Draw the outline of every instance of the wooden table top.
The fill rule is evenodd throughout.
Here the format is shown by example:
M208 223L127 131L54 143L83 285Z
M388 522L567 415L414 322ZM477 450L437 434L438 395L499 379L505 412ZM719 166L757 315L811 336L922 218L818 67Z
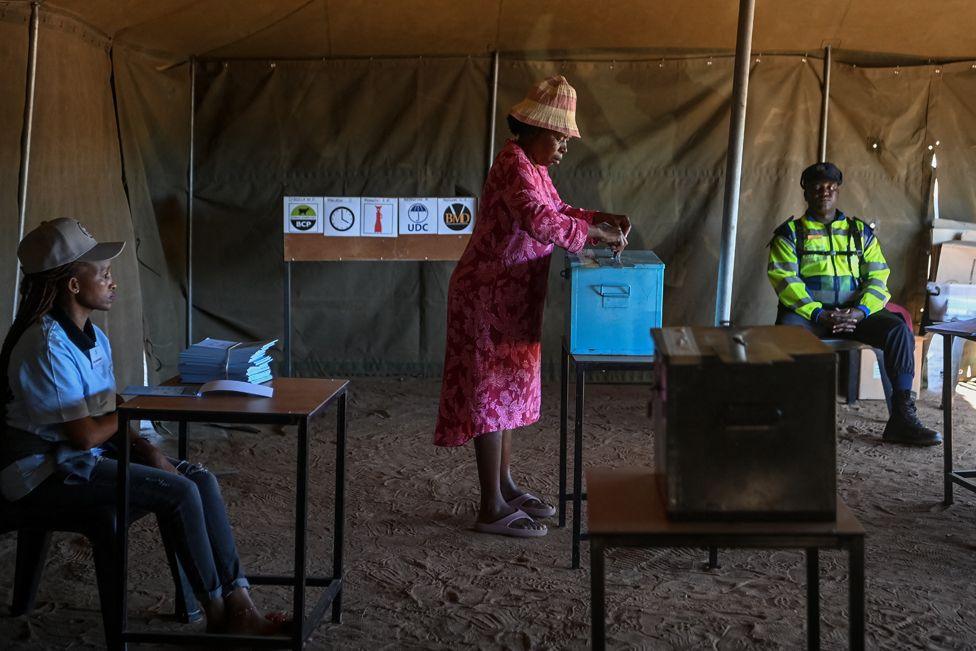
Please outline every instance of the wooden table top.
M652 470L647 468L630 468L620 469L598 468L587 472L588 530L590 535L672 535L676 537L694 535L813 535L864 535L864 530L848 507L838 497L836 521L778 522L762 522L676 521L668 519L657 479Z
M310 378L275 378L271 384L275 391L271 398L221 392L208 393L198 397L179 397L137 396L118 407L131 418L138 419L140 411L146 411L193 414L197 413L247 415L272 415L311 416L347 387L349 380ZM175 384L172 379L165 384Z

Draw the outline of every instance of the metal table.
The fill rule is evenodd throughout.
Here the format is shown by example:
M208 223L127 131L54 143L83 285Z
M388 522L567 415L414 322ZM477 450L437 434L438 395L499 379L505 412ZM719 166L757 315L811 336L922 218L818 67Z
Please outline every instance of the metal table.
M581 531L581 517L582 501L588 498L582 489L582 443L586 372L591 371L649 371L653 369L654 356L631 356L579 355L570 353L565 338L562 342L560 400L560 450L558 527L565 526L567 501L573 499L572 569L578 569L580 565L580 541L587 539L587 534ZM575 421L573 479L573 493L567 493L568 435L568 412L569 392L568 379L570 358L575 366Z
M293 615L295 623L290 635L268 636L228 635L140 631L127 631L127 572L128 528L119 526L117 563L120 645L124 650L128 642L212 646L233 646L300 649L331 605L333 623L340 623L343 585L344 496L347 381L305 378L278 378L273 381L274 395L270 398L230 394L211 394L196 398L185 398L141 396L121 405L118 410L119 432L126 432L129 420L175 421L179 423L179 457L186 459L186 423L191 422L208 422L288 425L297 425L297 462L295 508L294 575L248 575L249 583L256 585L293 585ZM308 576L307 568L309 421L336 403L337 419L333 546L333 572L331 576ZM126 522L128 513L129 444L119 445L118 484L118 522ZM306 587L324 587L324 592L306 617L305 595Z
M952 451L952 405L955 386L954 375L956 370L952 363L952 355L953 337L959 337L976 342L976 319L965 321L941 323L925 327L927 332L943 335L943 382L942 391L944 470L944 506L953 504L953 484L957 484L970 491L976 492L976 470L954 470Z
M849 557L849 637L851 649L864 649L864 529L843 502L838 498L836 522L746 522L672 521L667 518L662 497L658 491L658 478L648 469L630 469L618 470L601 468L588 472L589 500L589 531L591 570L592 648L603 650L605 645L605 550L614 547L693 547L716 546L726 548L798 548L806 551L807 599L807 647L819 650L820 603L819 598L819 549L847 549Z

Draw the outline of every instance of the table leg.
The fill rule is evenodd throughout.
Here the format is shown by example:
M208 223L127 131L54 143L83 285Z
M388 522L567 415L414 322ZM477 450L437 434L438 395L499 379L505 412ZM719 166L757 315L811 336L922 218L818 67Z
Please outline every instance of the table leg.
M178 460L188 460L187 421L180 421L178 424Z
M953 471L952 446L952 405L954 377L952 377L952 349L953 339L951 335L943 334L944 355L943 366L943 387L942 391L943 413L943 440L944 462L944 506L950 506L953 502L953 487L951 475Z
M345 472L346 422L346 410L347 394L343 393L339 398L337 408L337 443L335 467L335 515L333 553L333 577L343 582L332 603L332 622L341 623L341 607L342 597L345 588L343 572L344 528L344 516L345 502L344 498Z
M849 611L850 649L857 651L863 650L865 642L865 587L864 564L864 540L862 536L857 536L850 539L848 544L849 558Z
M591 640L592 648L596 651L602 651L605 647L605 565L604 548L602 542L590 538L591 587Z
M560 430L559 453L559 513L558 524L560 528L565 526L566 508L567 498L566 500L567 461L568 415L568 371L569 355L564 345L561 350L560 385Z
M819 548L806 548L807 597L807 647L812 651L817 651L820 647L820 610L819 587Z
M298 650L302 649L305 618L305 601L307 534L307 514L308 460L309 449L307 417L299 420L297 442L297 467L295 517L296 527L294 543L294 571L293 614L294 624L292 634L292 648Z
M583 420L585 373L581 364L576 364L575 423L574 449L573 510L572 561L571 565L572 569L578 569L580 565L580 549L582 496L582 446Z
M718 556L718 548L711 545L708 549L708 560L707 569L710 570L719 569Z
M284 368L283 377L292 377L291 318L292 314L291 293L291 262L286 260L284 264L283 293L283 328Z
M124 641L124 634L127 628L127 560L128 544L129 478L130 445L128 438L128 417L119 413L116 438L118 442L117 479L117 506L116 537L117 541L116 558L116 579L117 607L115 633L117 640L107 640L107 645L111 648L126 649L127 645Z

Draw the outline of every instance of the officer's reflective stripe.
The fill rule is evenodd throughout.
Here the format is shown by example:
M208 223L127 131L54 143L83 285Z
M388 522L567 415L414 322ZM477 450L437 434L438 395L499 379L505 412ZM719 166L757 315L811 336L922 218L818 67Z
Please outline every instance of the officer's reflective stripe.
M770 262L767 267L769 271L778 270L787 271L791 271L797 273L799 272L799 267L797 263L787 262Z
M886 263L880 262L869 262L864 266L867 272L876 271L886 270L890 268Z
M888 291L884 282L878 279L870 278L865 282L865 287L872 287L877 288L883 292Z
M794 301L787 303L787 307L791 309L795 309L800 307L814 302L812 299L806 296L803 296Z
M777 294L781 294L788 289L790 284L797 284L804 285L802 280L796 276L787 276L777 282L776 289Z
M863 290L866 294L870 294L874 296L882 301L887 301L888 296L871 287L867 287Z

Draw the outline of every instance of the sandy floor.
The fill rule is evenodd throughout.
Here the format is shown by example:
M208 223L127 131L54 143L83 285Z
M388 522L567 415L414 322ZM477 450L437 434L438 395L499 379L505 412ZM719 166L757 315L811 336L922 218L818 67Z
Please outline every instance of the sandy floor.
M570 569L570 531L553 528L545 539L523 541L471 533L477 495L472 449L440 450L430 444L439 384L433 380L362 379L353 383L348 450L347 589L343 624L322 623L310 641L309 648L586 648L589 643L589 571ZM952 508L942 509L941 448L915 449L882 445L878 439L886 413L881 403L863 402L853 407L838 406L839 490L867 529L867 635L870 648L976 648L976 495L961 494ZM804 562L800 552L723 551L721 570L704 571L703 552L616 550L607 559L608 644L617 648L799 648L804 644ZM269 428L257 433L195 428L191 455L219 472L245 565L256 572L287 572L290 566L293 436ZM53 544L35 612L28 618L0 617L0 647L13 649L100 648L103 640L90 551L83 538L59 534ZM645 386L590 386L585 446L587 465L625 466L651 463ZM149 518L133 528L130 580L131 621L138 626L179 627L170 621L172 590L154 523ZM516 437L515 468L524 486L554 499L557 485L558 389L548 385L543 420ZM330 415L316 428L312 468L313 512L323 514L311 533L313 569L328 573L331 511L334 419ZM824 648L846 648L846 555L827 551L821 555ZM956 404L956 459L975 459L976 411L961 397ZM0 612L6 613L13 578L14 536L0 536ZM289 609L289 597L278 588L256 588L256 601L270 609ZM926 397L920 407L924 421L940 425L937 398Z

